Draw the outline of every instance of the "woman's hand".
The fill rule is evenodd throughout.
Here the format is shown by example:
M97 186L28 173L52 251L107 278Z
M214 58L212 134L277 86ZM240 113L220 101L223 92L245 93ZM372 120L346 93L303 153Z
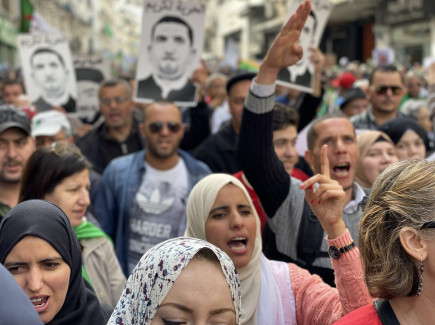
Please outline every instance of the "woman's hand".
M300 187L305 190L305 197L311 208L314 214L319 220L330 240L340 236L346 231L346 227L342 219L342 215L345 201L345 193L341 185L336 181L331 179L330 176L329 162L327 154L327 145L323 145L321 153L321 174L317 174L306 181Z

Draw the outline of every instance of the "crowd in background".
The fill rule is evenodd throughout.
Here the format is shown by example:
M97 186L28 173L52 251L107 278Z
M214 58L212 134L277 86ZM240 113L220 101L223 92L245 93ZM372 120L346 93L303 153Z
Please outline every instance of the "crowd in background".
M424 68L419 62L410 67L390 65L370 67L355 61L341 67L326 67L324 53L313 47L310 58L317 74L313 94L274 84L279 70L295 63L301 58L296 43L309 10L309 1L302 4L277 37L257 71L229 71L225 66L211 70L203 63L191 77L199 86L197 106L180 108L164 100L145 105L134 101L134 78L130 76L102 81L98 92L99 116L93 124L70 117L61 105L42 112L30 104L19 71L7 71L0 80L0 261L12 275L31 301L30 305L7 272L0 273L0 291L0 308L13 324L180 324L190 324L194 319L232 324L386 324L386 316L398 323L430 324L433 317L435 218L435 64ZM10 297L18 302L11 307L5 306Z

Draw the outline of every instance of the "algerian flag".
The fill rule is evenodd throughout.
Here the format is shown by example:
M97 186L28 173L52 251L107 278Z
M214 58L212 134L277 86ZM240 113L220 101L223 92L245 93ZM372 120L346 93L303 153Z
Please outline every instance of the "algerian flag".
M33 6L30 1L31 0L21 0L21 19L20 32L23 33L28 33L30 29L31 21L32 23L33 11L34 11Z

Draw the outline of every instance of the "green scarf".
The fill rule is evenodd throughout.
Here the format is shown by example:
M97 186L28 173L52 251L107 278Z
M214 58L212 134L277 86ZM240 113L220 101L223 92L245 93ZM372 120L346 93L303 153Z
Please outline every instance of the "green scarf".
M73 226L74 231L78 239L80 240L82 239L97 238L105 236L111 240L109 236L108 236L100 229L90 222L84 221L78 226ZM83 264L82 267L82 276L88 283L92 285L92 284L84 266Z

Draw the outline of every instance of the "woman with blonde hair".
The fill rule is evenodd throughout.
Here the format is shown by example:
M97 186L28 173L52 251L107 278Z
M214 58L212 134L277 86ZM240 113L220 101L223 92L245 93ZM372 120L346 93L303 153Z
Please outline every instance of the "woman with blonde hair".
M358 161L355 178L358 184L365 188L371 188L377 177L389 166L393 163L398 161L394 144L390 138L385 133L375 130L371 130L360 134L357 137L357 142L360 149L360 157Z
M373 185L370 197L366 206L360 228L359 245L364 266L365 278L369 290L372 296L379 297L375 302L357 310L340 320L337 324L433 324L435 317L435 311L433 303L435 299L435 162L424 161L402 161L391 166L382 173ZM393 322L386 322L387 318Z

